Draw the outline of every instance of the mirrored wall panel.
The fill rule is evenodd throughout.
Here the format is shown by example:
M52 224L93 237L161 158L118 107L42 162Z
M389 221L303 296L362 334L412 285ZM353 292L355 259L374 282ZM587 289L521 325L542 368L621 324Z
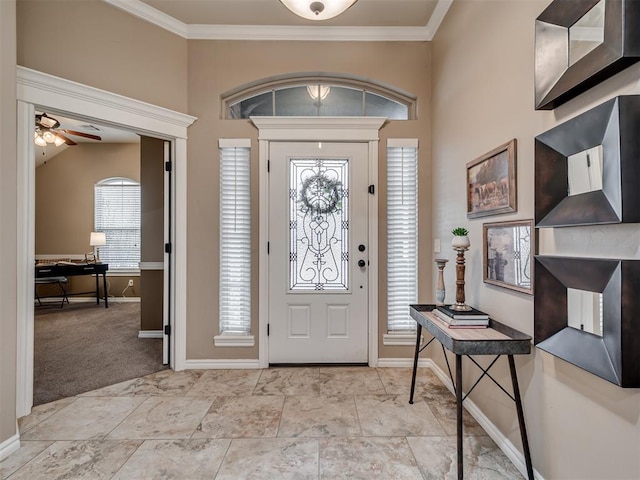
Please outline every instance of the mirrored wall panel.
M604 42L605 16L605 0L599 0L597 3L572 25L569 28L569 53L569 66L574 64Z

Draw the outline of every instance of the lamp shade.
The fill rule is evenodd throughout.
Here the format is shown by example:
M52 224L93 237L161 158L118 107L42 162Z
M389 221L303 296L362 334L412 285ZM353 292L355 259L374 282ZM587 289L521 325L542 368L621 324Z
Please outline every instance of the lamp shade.
M91 232L90 237L90 246L101 246L106 245L106 234L103 232Z
M303 18L317 21L330 19L341 14L354 4L358 0L324 0L320 1L308 0L280 0L282 4L295 14Z

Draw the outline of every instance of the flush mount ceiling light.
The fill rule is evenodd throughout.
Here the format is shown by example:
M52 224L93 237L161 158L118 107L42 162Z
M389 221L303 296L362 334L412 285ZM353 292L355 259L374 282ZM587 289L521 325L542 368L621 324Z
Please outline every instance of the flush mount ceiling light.
M324 20L332 18L341 14L354 4L358 0L325 0L321 1L301 0L280 0L280 2L295 14L303 18L311 20Z

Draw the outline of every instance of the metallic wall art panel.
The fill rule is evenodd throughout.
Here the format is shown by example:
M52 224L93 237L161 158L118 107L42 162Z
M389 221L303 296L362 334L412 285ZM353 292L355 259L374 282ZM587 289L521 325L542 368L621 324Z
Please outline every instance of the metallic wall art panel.
M631 388L640 388L640 300L638 293L640 282L640 260L626 260L537 256L535 262L534 331L534 344L539 348L619 386ZM570 326L573 322L568 318L567 289L602 293L602 332L598 335Z
M553 109L640 60L640 3L636 0L554 0L535 21L535 110L546 110Z
M640 223L640 136L637 129L640 124L640 95L616 97L536 137L535 142L535 223L537 227L550 227L618 223ZM578 183L587 183L592 180L589 171L595 169L600 181L591 187L577 188L578 194L572 194L571 190ZM587 173L579 174L581 168Z

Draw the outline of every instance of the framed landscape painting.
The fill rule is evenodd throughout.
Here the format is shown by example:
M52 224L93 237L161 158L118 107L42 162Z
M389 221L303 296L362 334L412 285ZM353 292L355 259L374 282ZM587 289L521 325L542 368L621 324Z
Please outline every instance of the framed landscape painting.
M472 218L503 213L516 212L516 140L515 138L467 164L467 217Z
M535 232L533 226L533 220L520 220L506 222L488 223L483 225L483 282L529 294L533 294L533 273L532 266L535 247Z

